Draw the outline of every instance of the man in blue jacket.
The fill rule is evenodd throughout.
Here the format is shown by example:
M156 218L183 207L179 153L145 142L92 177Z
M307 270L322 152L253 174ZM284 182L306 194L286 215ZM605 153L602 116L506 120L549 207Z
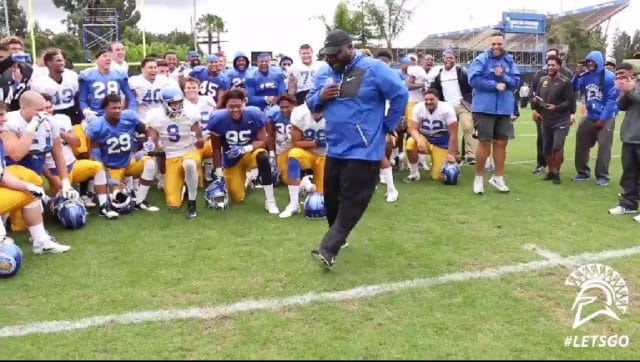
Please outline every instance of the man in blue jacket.
M585 96L585 105L587 112L586 116L581 120L576 133L575 164L577 175L573 177L573 181L582 181L589 180L591 176L591 171L588 165L590 149L598 142L598 151L595 170L596 184L603 186L609 185L609 165L611 158L611 150L615 125L615 118L617 111L617 98L619 93L615 86L615 77L614 73L604 68L604 57L600 51L591 51L586 58L586 66L587 70L574 78L573 85L575 91L582 90Z
M474 194L484 194L483 174L486 160L491 153L491 147L493 143L494 174L488 182L502 192L508 192L509 189L504 180L504 171L507 141L513 134L513 128L511 117L514 112L515 97L514 92L519 86L520 80L520 74L512 57L505 52L504 35L497 31L490 39L490 49L477 56L472 63L468 72L469 82L472 88L472 103L471 110L474 121L474 125L479 143L476 152L476 174L473 187Z
M312 112L323 112L326 122L327 157L325 166L324 199L329 229L318 248L312 251L312 255L327 269L331 268L341 247L347 243L347 237L367 208L379 179L379 165L384 156L386 134L393 134L399 123L408 100L408 90L396 73L381 61L355 51L349 34L341 30L335 30L327 34L321 54L325 55L330 67L321 67L316 76L315 84L306 98L306 103ZM388 99L391 104L385 116L385 103Z

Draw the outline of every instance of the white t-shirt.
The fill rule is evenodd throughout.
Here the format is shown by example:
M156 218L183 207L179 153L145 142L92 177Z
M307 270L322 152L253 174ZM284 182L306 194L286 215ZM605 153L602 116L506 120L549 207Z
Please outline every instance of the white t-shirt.
M419 122L419 132L428 137L436 134L440 134L444 132L448 132L448 127L449 125L457 122L456 114L452 105L446 102L439 101L437 107L433 112L429 112L424 102L415 105L413 109L413 122ZM446 140L448 144L448 138Z
M310 65L306 65L302 63L297 63L292 65L288 71L288 75L293 75L297 80L296 93L308 90L312 88L315 82L315 77L318 71L319 64L314 62Z
M118 70L126 75L128 75L129 66L128 66L127 62L123 60L124 61L120 64L118 63L114 60L112 60L110 68L110 69L114 70L112 69Z
M37 130L33 141L30 147L32 157L45 157L45 154L50 152L52 148L54 139L59 136L57 129L54 129L50 121L44 120ZM6 113L7 120L2 127L2 131L9 131L14 133L20 137L26 132L26 127L28 123L26 122L18 110Z
M412 76L415 77L415 82L419 84L423 84L425 87L421 88L409 90L409 102L417 103L422 102L423 98L423 89L428 86L427 74L423 67L418 65L408 66L407 72L408 76Z
M326 141L325 126L326 122L324 116L321 120L317 121L313 118L311 112L305 102L303 104L295 107L292 112L291 119L291 125L296 127L302 132L304 140L317 140L318 147L311 151L317 155L326 155Z
M151 82L142 75L136 75L129 78L129 86L136 96L137 111L143 123L148 124L146 117L147 112L152 109L162 109L162 88L161 84L162 82L157 79Z
M176 118L169 118L162 109L151 109L148 113L149 126L155 129L159 135L159 140L167 159L183 156L187 153L196 149L195 144L195 140L192 134L191 127L200 121L200 117L197 113L189 112L184 112Z
M184 103L185 112L199 114L201 128L204 133L207 126L211 115L216 109L216 104L212 97L208 96L204 96L198 95L198 99L197 103L193 103L185 98Z
M455 66L448 70L443 68L440 74L441 86L442 84L443 97L447 103L449 103L455 106L460 104L463 97L460 88L458 80L456 67Z
M67 115L61 114L57 114L50 116L51 126L55 133L65 133L73 131L72 127L71 120ZM71 148L64 140L62 140L63 150L63 154L66 166L68 166L76 161L76 157L75 157ZM46 157L45 163L45 167L49 169L55 169L56 167L55 162L51 153L48 153Z
M78 74L73 71L65 69L62 74L62 81L59 83L51 78L48 74L44 76L40 76L31 80L31 90L50 95L53 99L53 106L56 111L67 109L75 105L75 97L79 90Z

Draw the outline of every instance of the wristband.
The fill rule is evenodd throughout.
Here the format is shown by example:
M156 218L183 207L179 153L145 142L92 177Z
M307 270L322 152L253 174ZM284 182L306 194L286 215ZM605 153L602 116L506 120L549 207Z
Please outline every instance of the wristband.
M247 145L243 147L243 149L245 153L249 153L253 151L254 149L253 145Z

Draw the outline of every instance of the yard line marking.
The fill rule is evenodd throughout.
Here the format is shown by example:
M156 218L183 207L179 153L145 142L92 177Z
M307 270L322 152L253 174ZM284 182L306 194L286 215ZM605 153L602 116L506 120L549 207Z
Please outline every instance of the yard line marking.
M536 244L525 244L523 247L524 249L536 252L539 255L548 260L562 260L563 258L562 256L552 251L545 249L541 247ZM567 262L562 265L573 270L578 266L576 262Z
M620 258L640 254L640 245L629 248L604 251L550 259L484 269L479 271L458 272L430 278L417 279L398 282L356 287L348 290L318 293L314 292L277 299L249 300L209 307L184 309L171 309L151 311L142 311L89 317L76 320L62 320L37 322L0 328L0 337L9 337L24 336L34 334L46 334L78 330L101 326L120 324L124 325L151 322L161 322L190 319L211 319L243 312L262 310L276 310L291 306L302 306L325 301L340 301L361 299L403 290L427 287L455 282L459 282L477 279L493 279L507 274L538 271L547 268L552 268L572 263L581 264L609 259Z

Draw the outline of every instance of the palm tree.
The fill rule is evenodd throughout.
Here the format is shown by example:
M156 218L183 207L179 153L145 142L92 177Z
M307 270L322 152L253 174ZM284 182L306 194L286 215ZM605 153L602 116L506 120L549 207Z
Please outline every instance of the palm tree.
M208 53L211 54L211 49L213 41L213 34L216 34L216 40L218 52L221 52L220 34L226 32L224 21L220 16L211 14L205 14L200 17L197 23L196 27L199 32L204 32L207 34L208 46Z

